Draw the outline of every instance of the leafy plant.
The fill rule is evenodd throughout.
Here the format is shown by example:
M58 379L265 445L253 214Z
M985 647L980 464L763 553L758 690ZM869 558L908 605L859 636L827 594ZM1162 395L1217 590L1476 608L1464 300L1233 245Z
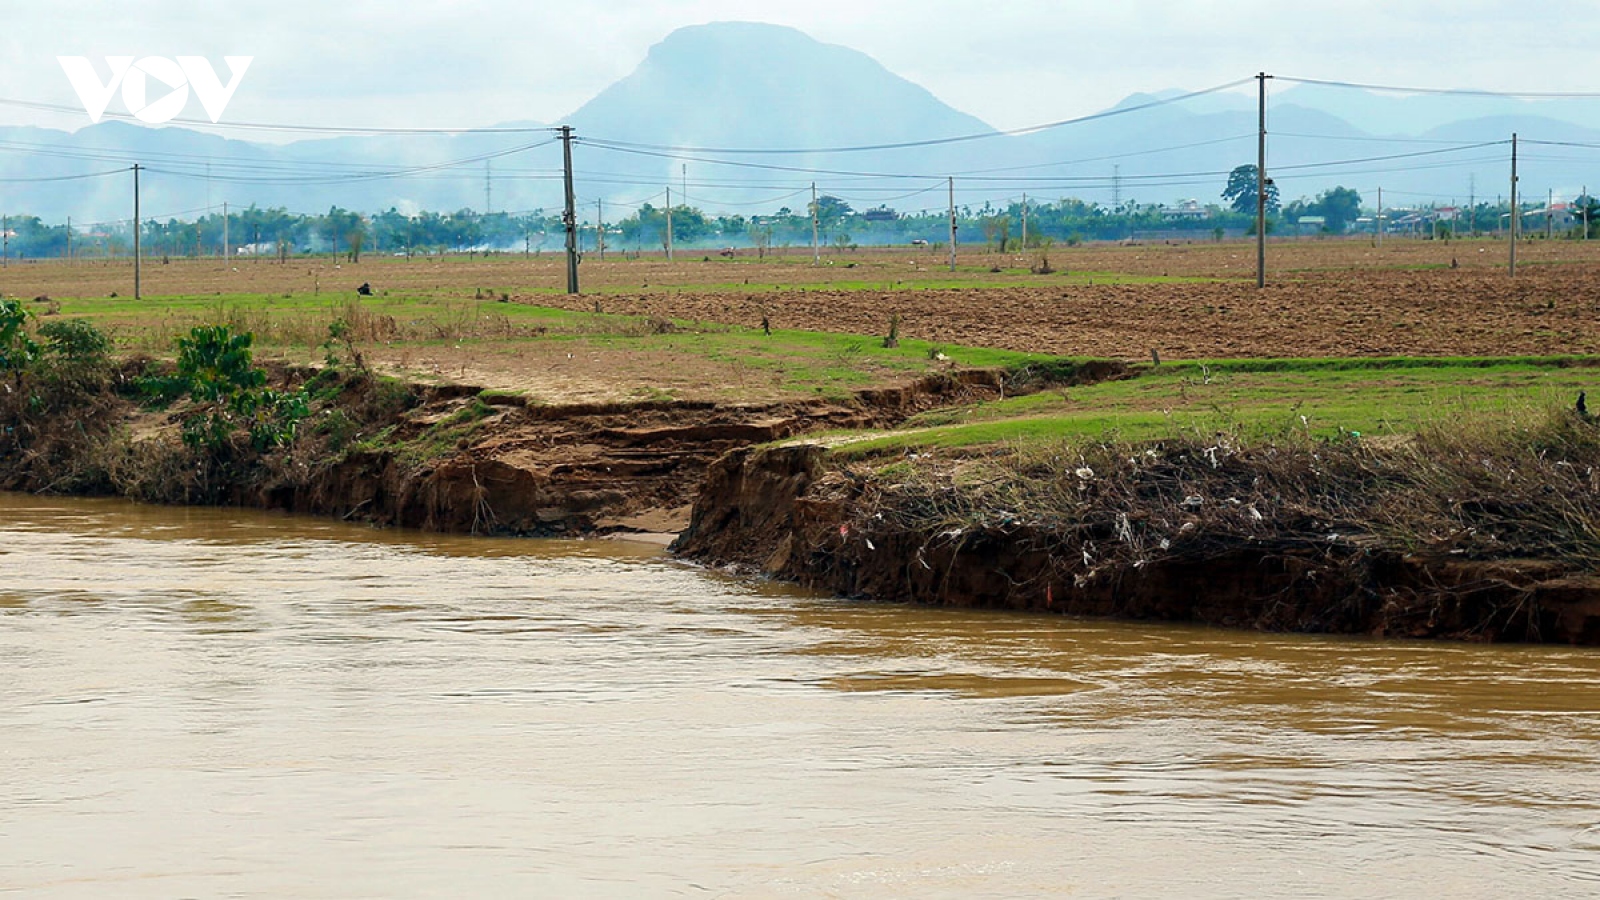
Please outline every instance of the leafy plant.
M266 372L252 363L252 333L234 334L227 325L195 326L187 337L177 339L178 357L174 376L143 379L141 387L149 397L169 402L185 394L204 408L184 421L181 434L186 445L196 449L219 449L227 445L237 430L247 431L252 447L259 451L286 443L293 438L297 423L309 413L309 401L304 391L280 392L266 388Z
M38 357L38 346L26 332L25 327L30 315L18 300L0 300L0 371L20 371L26 368Z

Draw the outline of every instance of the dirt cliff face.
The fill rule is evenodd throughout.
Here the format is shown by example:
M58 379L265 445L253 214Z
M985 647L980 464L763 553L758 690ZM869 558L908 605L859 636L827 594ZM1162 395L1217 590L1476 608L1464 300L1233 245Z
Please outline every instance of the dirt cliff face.
M407 413L389 448L351 452L309 478L268 483L239 498L241 502L434 530L497 534L568 536L617 532L678 532L688 523L691 504L711 463L729 451L821 428L858 428L894 423L932 406L996 396L1003 386L999 373L973 371L932 378L899 389L866 391L846 400L750 406L682 402L545 406L512 397L484 397L468 392L432 400ZM438 431L441 424L471 421L455 445L418 460L406 450Z
M736 566L842 595L877 600L1127 618L1187 621L1271 630L1484 640L1547 641L1600 644L1600 580L1559 561L1478 561L1408 555L1397 550L1354 544L1309 548L1254 542L1213 549L1202 556L1157 558L1134 565L1102 567L1086 578L1063 563L1088 550L1085 537L1023 526L937 531L895 529L860 513L861 478L830 464L819 446L799 445L733 451L710 468L688 527L673 547L680 555L709 564Z
M897 388L869 390L842 399L741 406L676 401L555 405L460 385L426 387L381 381L362 372L274 371L275 385L314 388L317 402L290 445L261 453L237 442L208 451L187 449L177 437L184 409L146 410L111 391L82 406L90 419L31 421L0 434L0 487L15 490L118 494L159 502L247 505L432 530L508 535L571 536L625 532L677 532L683 528L705 472L714 460L731 450L817 429L849 429L891 425L928 408L992 398L1007 390L1004 373L985 371L951 372Z

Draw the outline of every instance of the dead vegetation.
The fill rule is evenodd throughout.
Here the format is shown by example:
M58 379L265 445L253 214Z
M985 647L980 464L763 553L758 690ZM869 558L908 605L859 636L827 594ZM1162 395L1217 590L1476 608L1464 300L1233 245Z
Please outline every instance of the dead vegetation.
M1563 409L1522 423L1425 427L1414 439L1377 445L1353 437L1325 442L1287 433L1275 440L1247 443L1232 435L1187 436L1146 444L1095 443L1049 449L999 450L976 456L924 456L873 468L857 463L851 528L865 535L920 534L937 543L985 532L1026 532L1039 549L1048 550L1056 577L1079 586L1158 562L1206 560L1246 546L1264 553L1313 553L1331 557L1378 548L1455 556L1465 559L1555 559L1589 571L1600 569L1600 427Z

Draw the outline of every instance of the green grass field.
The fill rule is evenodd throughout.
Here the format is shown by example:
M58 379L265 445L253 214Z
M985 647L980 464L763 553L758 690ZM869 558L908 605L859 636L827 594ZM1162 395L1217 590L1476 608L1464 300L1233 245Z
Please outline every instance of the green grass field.
M846 444L840 452L861 456L925 447L949 448L1064 440L1151 440L1179 434L1206 435L1219 432L1250 437L1295 434L1324 439L1354 434L1368 438L1411 434L1424 425L1514 418L1524 413L1573 406L1578 392L1600 383L1600 358L1552 357L1548 358L1239 360L1140 368L1135 378L1040 392L972 406L927 412L907 422L904 431Z

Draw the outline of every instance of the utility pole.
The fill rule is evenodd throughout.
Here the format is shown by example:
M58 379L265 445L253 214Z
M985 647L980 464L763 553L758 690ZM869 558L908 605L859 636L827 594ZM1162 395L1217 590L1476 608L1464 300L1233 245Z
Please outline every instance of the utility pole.
M604 240L603 209L603 199L596 199L597 211L597 249L600 259L603 260L605 247Z
M1266 175L1266 81L1269 76L1262 72L1258 76L1258 169L1256 226L1257 236L1257 288L1265 288L1266 270L1265 246L1266 232L1266 215L1267 197L1265 190L1270 181Z
M228 203L224 200L223 207L223 257L226 263L230 258L230 247L229 232Z
M1553 238L1553 189L1548 189L1546 213L1547 227L1547 240Z
M1514 277L1516 273L1516 254L1519 226L1517 156L1517 134L1513 132L1511 144L1511 186L1509 222L1509 258L1508 275Z
M1112 212L1115 214L1120 214L1121 208L1121 189L1120 166L1114 165L1113 170L1112 193Z
M566 234L567 294L579 294L575 197L573 183L573 171L571 149L572 127L564 125L559 128L563 145L564 182L565 203L563 217Z
M66 258L69 264L72 262L72 232L71 216L68 216L66 226Z
M1586 185L1582 188L1583 194L1583 201L1581 207L1583 231L1582 240L1587 241L1588 239L1589 223L1588 210L1590 200Z
M1384 224L1382 190L1380 186L1377 191L1377 210L1375 223L1376 235L1376 245L1381 248L1383 236Z
M1021 232L1022 248L1025 252L1027 248L1027 216L1028 210L1026 192L1022 194L1021 214Z
M673 258L672 229L672 207L669 184L666 189L666 221L665 248L667 261L671 262Z
M1469 176L1469 232L1472 236L1476 236L1477 232L1476 226L1477 222L1475 204L1475 173Z
M955 272L957 267L956 247L957 237L957 229L953 187L953 177L948 177L949 195L949 268L951 272Z
M140 165L136 163L133 167L134 197L133 243L134 253L134 298L137 302L141 298L141 237L142 225L141 221L139 179Z
M486 216L492 212L492 160L485 160L485 201L484 214Z
M819 222L820 212L818 202L818 197L815 182L812 182L811 187L812 199L811 204L812 246L815 266L820 264L819 230Z

